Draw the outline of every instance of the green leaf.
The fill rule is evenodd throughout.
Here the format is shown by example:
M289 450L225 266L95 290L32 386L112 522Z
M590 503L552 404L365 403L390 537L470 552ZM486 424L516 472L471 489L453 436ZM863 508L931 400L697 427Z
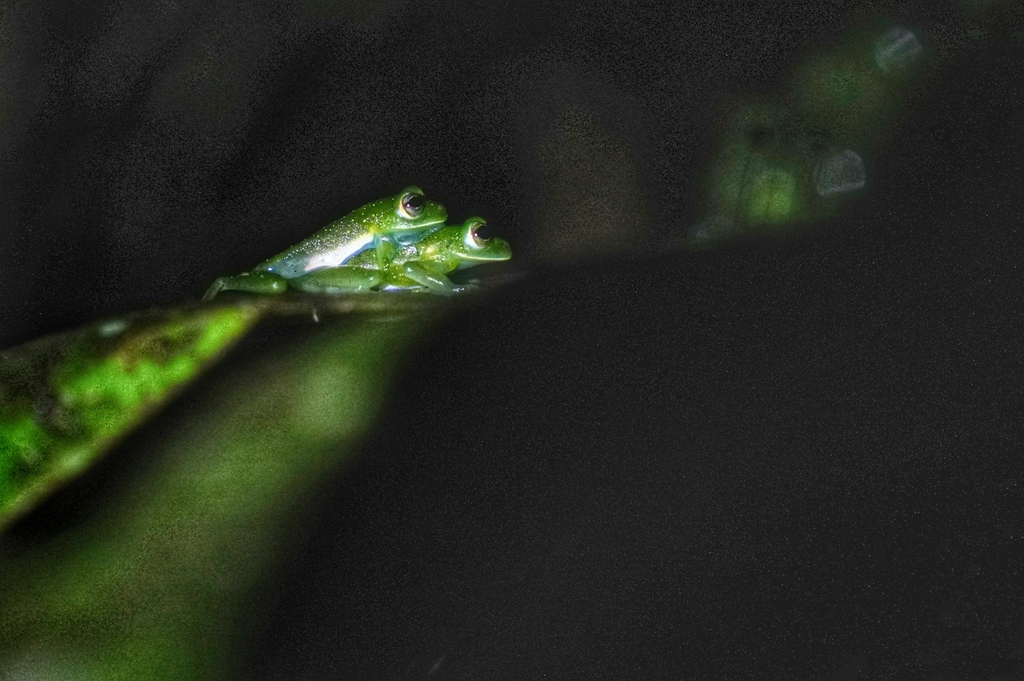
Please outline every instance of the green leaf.
M101 506L53 538L20 540L0 556L0 678L123 679L231 679L246 641L259 625L263 592L298 526L296 515L323 476L349 459L372 425L409 347L449 304L425 295L377 295L327 301L313 298L194 308L165 313L163 322L136 320L104 341L98 325L44 349L45 343L4 354L7 373L20 379L4 386L6 457L25 469L34 455L50 479L8 476L7 517L68 470L79 470L143 414L183 384L257 320L271 313L325 320L253 362L215 373L187 395L190 417L168 429L156 420L147 450L133 453L142 468L129 486L111 492ZM46 392L66 414L60 418L32 409L33 386L24 383L30 369L52 378Z

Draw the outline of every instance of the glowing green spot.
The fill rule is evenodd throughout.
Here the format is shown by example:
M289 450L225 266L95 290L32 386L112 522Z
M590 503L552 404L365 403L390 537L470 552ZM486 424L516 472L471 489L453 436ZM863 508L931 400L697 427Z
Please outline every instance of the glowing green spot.
M797 191L795 179L789 172L776 169L767 169L758 174L753 180L747 205L748 216L752 221L767 223L777 223L791 217L795 211L797 202Z
M28 415L14 420L0 422L0 458L6 459L15 458L30 464L36 459L49 440L49 435Z
M46 450L52 438L37 424L31 416L21 416L23 417L0 421L0 498L4 497L8 487L12 485L18 472L34 468L42 461Z

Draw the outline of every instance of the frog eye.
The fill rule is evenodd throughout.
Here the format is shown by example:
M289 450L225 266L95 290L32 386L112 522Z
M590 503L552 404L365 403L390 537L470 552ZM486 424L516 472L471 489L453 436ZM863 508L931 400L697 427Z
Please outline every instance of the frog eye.
M479 248L483 248L492 235L492 230L485 222L478 222L469 230L468 239L472 246Z
M410 219L416 219L421 213L426 204L426 199L420 194L412 192L408 192L402 196L400 204L400 211L405 218Z
M473 232L475 240L485 242L489 240L493 236L492 229L485 223L480 223L474 228Z

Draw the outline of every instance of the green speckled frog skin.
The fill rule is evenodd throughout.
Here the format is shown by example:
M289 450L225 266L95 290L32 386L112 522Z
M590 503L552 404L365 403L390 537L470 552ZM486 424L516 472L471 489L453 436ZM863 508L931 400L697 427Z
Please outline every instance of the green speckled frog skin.
M324 227L311 236L240 275L218 278L207 291L202 299L211 301L220 291L233 290L264 294L281 294L290 286L301 289L301 281L313 272L340 266L352 257L368 249L382 257L392 248L397 248L442 225L447 218L447 211L441 204L425 199L421 189L412 185L394 196L378 200L357 209ZM384 269L386 264L382 259L378 264L380 269Z

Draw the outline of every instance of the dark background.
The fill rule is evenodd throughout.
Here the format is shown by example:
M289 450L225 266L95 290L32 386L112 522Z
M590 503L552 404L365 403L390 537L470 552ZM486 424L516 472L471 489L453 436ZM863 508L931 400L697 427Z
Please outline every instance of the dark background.
M479 213L512 242L524 279L444 326L420 353L360 466L326 485L305 547L271 594L272 623L250 657L253 678L1020 678L1024 661L1021 350L1024 119L1020 3L715 2L437 3L222 3L41 1L0 3L0 338L3 346L120 311L196 298L217 275L244 270L354 207L417 182L458 220ZM700 181L729 98L774 95L808 53L841 43L850 30L882 16L922 34L931 62L907 88L904 112L880 130L865 190L832 218L779 240L760 239L701 254L672 248L702 215Z
M357 206L416 182L448 207L453 220L480 213L513 242L521 269L541 260L557 262L675 242L702 214L700 185L732 101L777 97L792 73L813 54L834 50L871 22L893 22L918 32L928 51L925 71L891 95L907 105L901 117L878 122L877 137L902 144L867 157L871 183L854 207L900 199L886 232L935 201L975 201L983 225L993 224L999 204L961 189L963 172L990 178L989 189L1005 203L1020 147L1020 8L1018 2L702 2L524 2L500 10L489 3L334 2L327 0L186 3L37 1L0 3L0 321L2 346L117 312L199 296L216 276L246 269ZM818 233L861 232L825 226Z

